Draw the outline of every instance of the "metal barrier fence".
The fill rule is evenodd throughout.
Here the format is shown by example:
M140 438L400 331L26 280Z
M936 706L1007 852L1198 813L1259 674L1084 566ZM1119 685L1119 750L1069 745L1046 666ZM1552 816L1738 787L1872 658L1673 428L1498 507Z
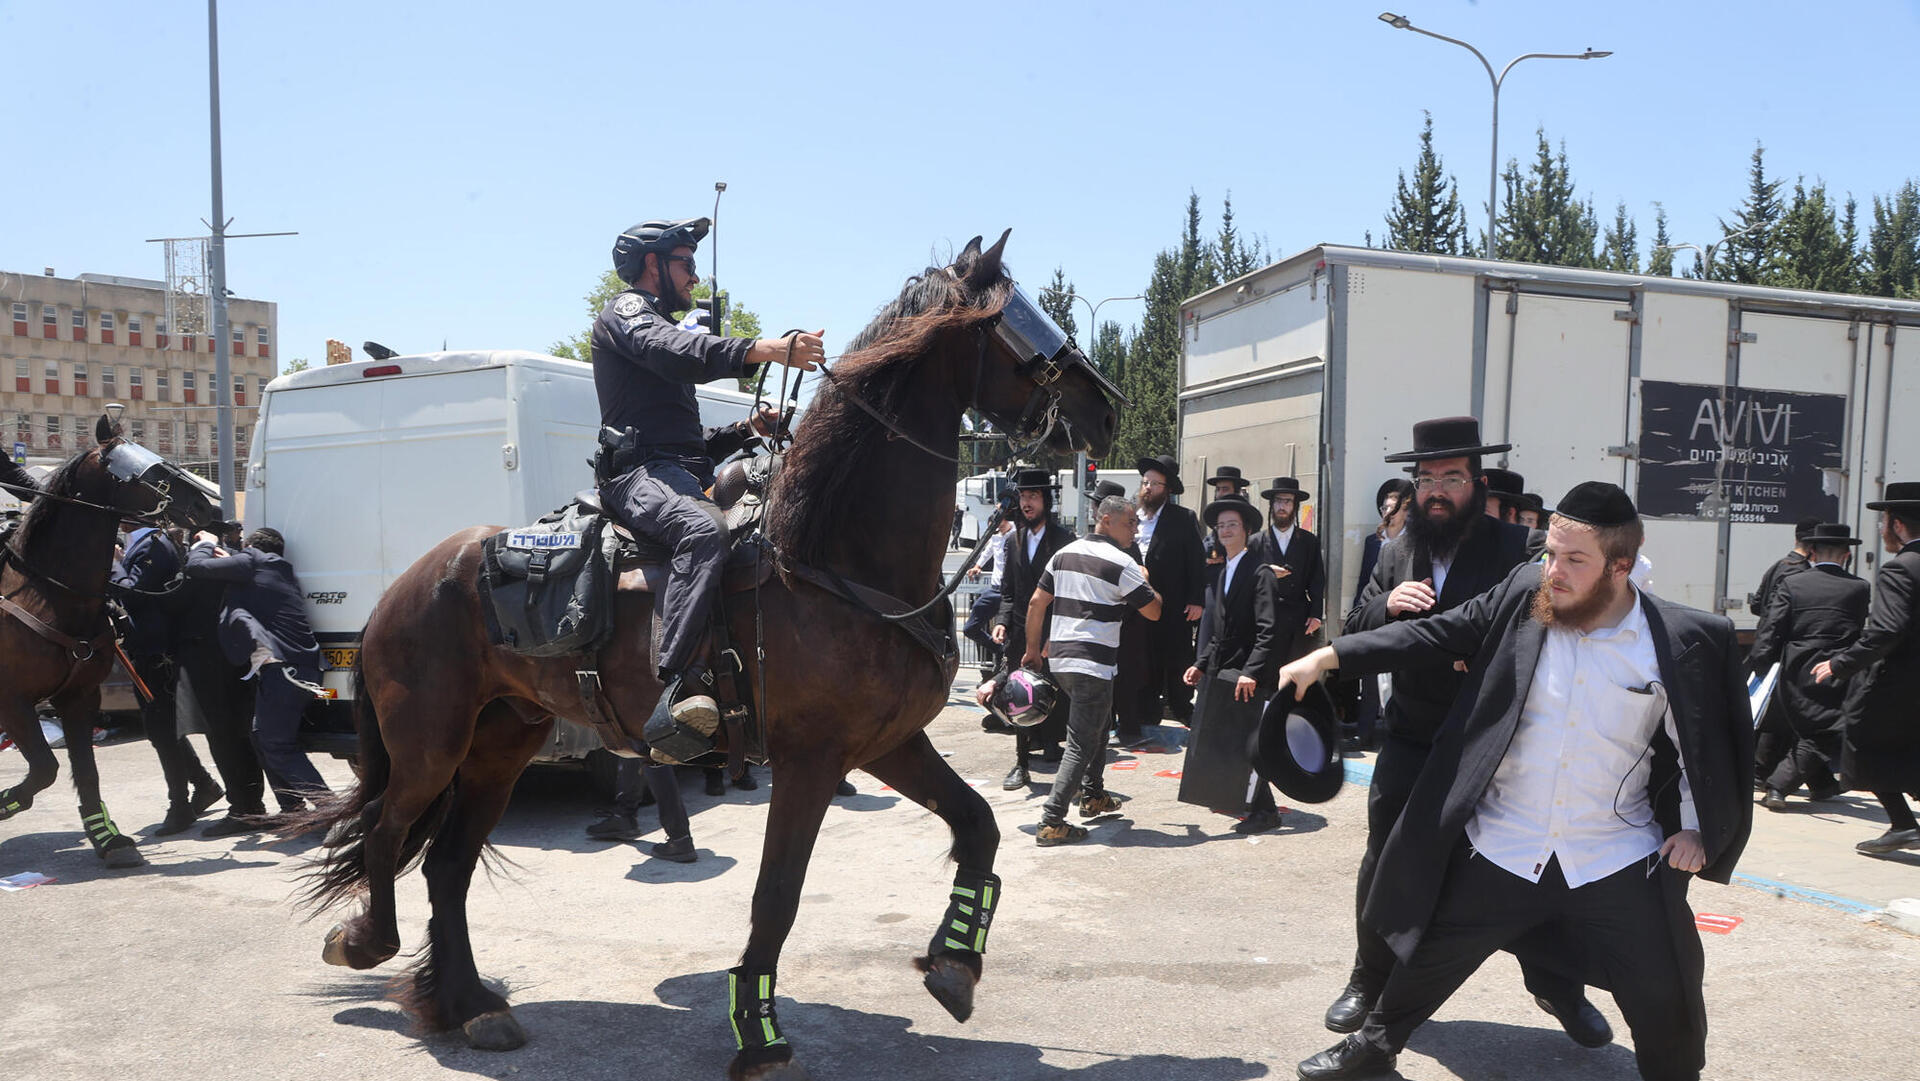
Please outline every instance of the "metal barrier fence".
M966 637L962 631L974 604L987 587L984 581L964 583L952 596L955 618L954 631L958 645L960 661L960 678L965 679L970 674L977 676L979 667L994 667L998 660L997 656L988 654L979 644Z

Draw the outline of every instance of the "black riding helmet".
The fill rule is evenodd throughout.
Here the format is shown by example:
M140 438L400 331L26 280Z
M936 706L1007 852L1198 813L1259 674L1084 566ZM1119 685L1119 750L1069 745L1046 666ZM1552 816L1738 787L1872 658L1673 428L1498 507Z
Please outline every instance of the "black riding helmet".
M680 246L697 247L710 231L711 221L708 217L674 221L666 220L651 220L634 225L621 233L612 250L613 264L622 281L633 284L644 270L644 255L650 252L665 256Z

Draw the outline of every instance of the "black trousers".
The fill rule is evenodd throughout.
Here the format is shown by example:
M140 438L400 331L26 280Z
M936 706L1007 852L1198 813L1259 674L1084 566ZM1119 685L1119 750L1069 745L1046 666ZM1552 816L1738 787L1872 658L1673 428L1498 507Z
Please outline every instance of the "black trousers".
M1195 662L1195 624L1186 621L1184 610L1169 607L1164 610L1161 619L1144 622L1142 680L1136 696L1136 710L1133 716L1139 725L1158 725L1165 711L1183 722L1191 718L1194 690L1184 683L1184 673Z
M1359 918L1374 882L1381 849L1403 811L1430 752L1430 747L1381 730L1381 742L1368 795L1368 832L1366 849L1358 873L1356 896L1357 951L1349 985L1371 995L1380 993L1399 964L1387 942ZM1529 992L1557 1004L1568 1004L1584 997L1584 986L1538 963L1524 949L1516 953L1522 969L1524 985Z
M290 668L281 662L263 666L258 672L253 730L255 747L283 812L300 809L305 799L323 797L329 790L322 777L298 744L298 731L307 706L314 700L312 694L292 681L294 677L312 683L320 678L317 671Z
M1824 793L1838 790L1840 784L1834 775L1833 764L1839 762L1843 751L1842 732L1819 732L1803 735L1796 733L1783 737L1789 741L1777 765L1765 779L1767 787L1790 794L1804 782L1812 792Z
M615 805L622 814L631 815L637 813L644 795L650 790L654 796L662 829L669 840L690 837L690 821L680 792L674 767L638 758L621 757L617 767Z
M991 639L991 622L1001 603L1001 593L996 589L990 589L979 594L971 605L963 629L963 635L980 647L982 656L990 667L997 666L1001 648Z
M1438 1009L1491 955L1535 929L1557 922L1585 942L1587 955L1604 966L1615 999L1631 1031L1640 1075L1649 1081L1693 1081L1704 1064L1704 1032L1695 1031L1658 875L1679 874L1656 856L1640 860L1607 877L1576 888L1567 887L1557 860L1551 860L1537 885L1504 870L1463 844L1453 855L1434 915L1411 959L1395 969L1359 1036L1378 1049L1398 1052L1414 1030Z
M159 760L170 806L187 804L192 785L210 786L213 782L187 738L179 734L175 693L178 671L173 661L162 655L142 654L131 658L135 670L152 695L142 706L141 714L143 729Z
M265 787L262 768L253 744L251 732L255 699L253 685L244 679L245 669L230 662L216 640L209 636L182 641L176 649L180 667L192 688L193 696L206 723L208 749L225 788L231 813L243 815L263 815Z
M662 627L658 668L681 674L697 659L710 625L712 607L722 583L729 540L718 508L706 497L698 480L683 466L674 461L658 460L647 463L603 486L602 501L608 512L631 532L672 550L666 586L658 601Z

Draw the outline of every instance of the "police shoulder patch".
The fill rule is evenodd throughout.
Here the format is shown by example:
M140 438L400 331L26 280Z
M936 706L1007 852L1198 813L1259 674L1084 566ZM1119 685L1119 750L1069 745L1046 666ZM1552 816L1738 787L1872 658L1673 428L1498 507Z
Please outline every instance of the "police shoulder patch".
M639 297L631 293L623 293L616 298L613 305L613 311L617 316L630 319L644 311L644 305Z

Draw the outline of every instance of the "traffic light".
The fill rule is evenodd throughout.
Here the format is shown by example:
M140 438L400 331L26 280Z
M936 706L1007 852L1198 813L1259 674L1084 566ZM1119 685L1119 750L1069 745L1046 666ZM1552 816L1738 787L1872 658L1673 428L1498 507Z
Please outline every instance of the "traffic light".
M1096 460L1088 459L1085 464L1084 474L1082 478L1082 490L1090 493L1096 487L1098 464Z

